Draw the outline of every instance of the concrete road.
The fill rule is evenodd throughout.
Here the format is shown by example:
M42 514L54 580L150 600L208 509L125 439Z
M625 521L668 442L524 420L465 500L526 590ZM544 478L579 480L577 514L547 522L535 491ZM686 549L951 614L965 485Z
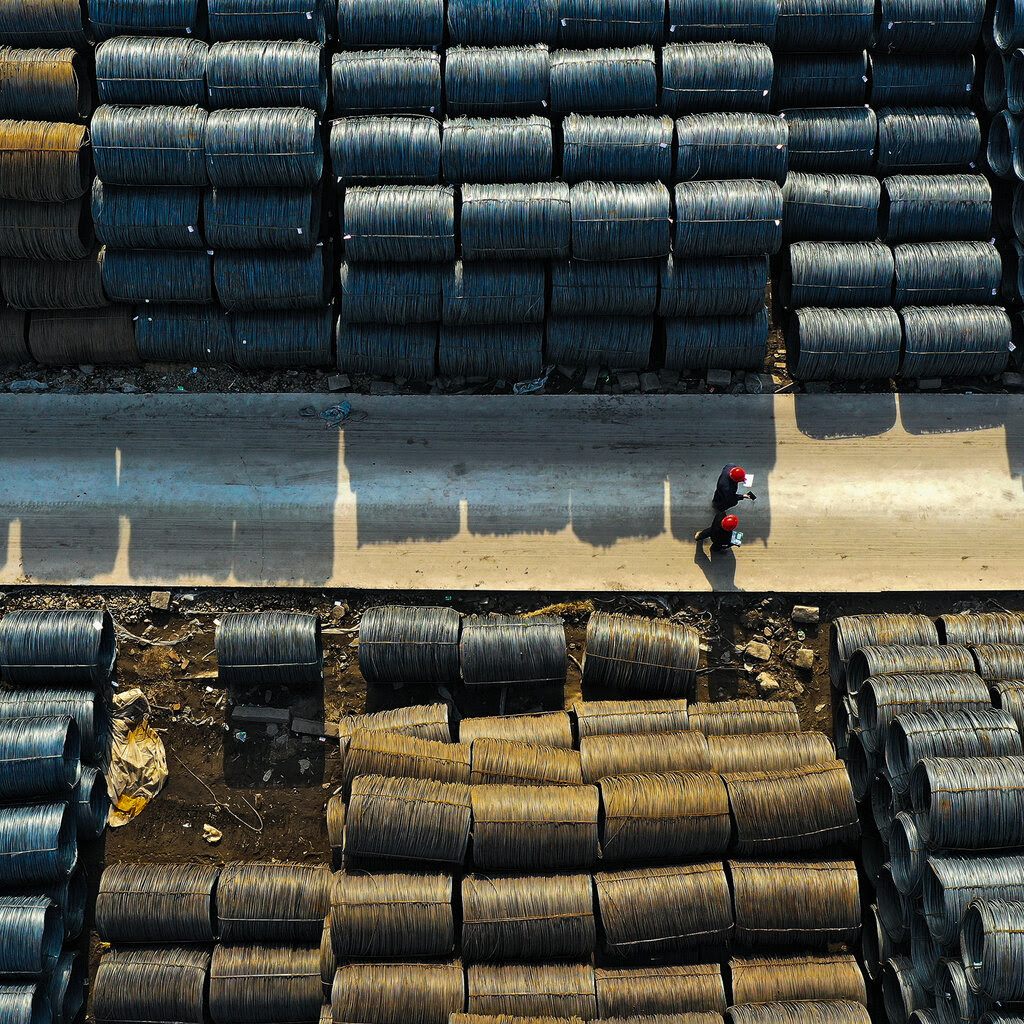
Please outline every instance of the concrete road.
M299 414L302 407L326 408L336 395L16 396L0 395L0 583L324 586L443 589L847 591L1024 589L1024 400L1005 396L755 396L351 398L358 419L341 430ZM754 475L758 502L739 505L743 548L712 559L698 553L692 534L707 523L713 482L725 461L738 461Z

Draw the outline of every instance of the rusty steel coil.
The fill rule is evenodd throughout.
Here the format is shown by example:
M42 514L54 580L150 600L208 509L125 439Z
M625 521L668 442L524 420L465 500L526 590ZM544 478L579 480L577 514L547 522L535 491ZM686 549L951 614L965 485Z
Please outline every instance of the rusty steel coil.
M638 1015L614 1018L601 1018L598 1024L723 1024L723 1017L721 1013L707 1012L691 1012L687 1013L673 1013Z
M607 777L626 774L695 771L708 771L711 767L707 739L703 733L693 731L631 735L623 734L584 736L579 743L583 777L586 782L594 782Z
M850 694L857 694L867 679L876 675L960 672L975 672L975 663L970 651L966 646L916 645L864 646L852 653L847 666L847 689Z
M848 1000L799 1000L737 1005L730 1007L726 1014L726 1020L731 1024L870 1024L871 1020L866 1007L862 1003Z
M465 979L460 963L399 963L359 963L340 966L335 976L331 999L334 1021L355 1024L448 1024L450 1014L460 1012L465 1009Z
M162 1020L172 1020L181 1024L204 1024L205 994L211 959L209 948L139 948L107 952L101 957L93 985L92 1012L98 1024L134 1024Z
M511 685L564 686L568 664L564 622L555 616L501 615L493 614L485 616L469 616L462 626L459 650L463 683L467 686L494 686Z
M209 1014L214 1024L306 1024L318 1016L323 999L319 947L307 948L216 945L210 963L209 996Z
M1024 737L1024 681L1010 680L992 681L992 689L993 701L996 707L1008 713L1014 721Z
M597 1017L594 970L590 964L523 964L471 965L466 970L467 1007L470 1014L511 1014L518 1017L580 1017L588 1021Z
M113 306L105 308L73 310L42 310L33 312L29 321L28 342L33 360L48 365L77 365L85 363L135 365L139 363L131 308L122 306Z
M27 344L28 317L25 311L15 309L5 305L0 305L0 364L16 364L29 361L29 354Z
M228 862L221 873L217 886L216 900L220 940L225 943L242 944L311 944L320 937L323 921L329 906L330 875L326 868L316 865L257 862Z
M398 732L408 735L440 742L451 742L448 704L436 703L435 704L410 706L370 713L342 716L339 720L339 736L343 741L349 739L357 730L378 730Z
M471 743L477 740L488 739L511 742L535 744L551 747L572 748L574 744L571 720L565 711L465 718L460 721L458 734L460 742Z
M854 956L846 953L820 957L806 956L787 958L734 959L729 962L733 1004L766 1003L805 1000L845 1000L867 1005L867 991L863 973Z
M1008 680L1024 680L1024 644L1012 643L980 643L972 645L971 651L977 672L985 681Z
M0 291L13 308L28 310L65 310L79 312L86 316L108 304L102 283L101 264L98 251L91 253L86 259L64 261L44 260L0 259ZM40 338L36 335L37 346L43 353L48 353L48 343ZM30 319L29 345L33 348L33 333Z
M329 911L323 920L319 951L321 983L326 993L329 993L337 967L337 959L332 944L331 921L331 915Z
M811 949L828 949L836 944L851 945L857 940L860 926L860 899L856 866L854 861L773 863L730 861L728 865L732 881L736 943L753 948L800 947Z
M750 734L720 736L712 735L707 738L711 769L720 774L740 772L775 771L822 763L835 760L836 752L830 738L822 732L810 732Z
M66 122L85 121L91 109L91 97L84 56L72 48L20 49L10 46L0 46L0 118Z
M0 257L34 260L52 259L61 260L84 259L92 251L94 241L88 203L79 198L60 203L42 203L0 199Z
M727 1005L722 969L716 964L668 965L649 967L596 968L595 976L598 1012L602 1018L625 1018L634 1015L673 1015L679 1013L712 1013L719 1017L724 1013Z
M487 1014L465 1013L450 1013L448 1024L584 1024L581 1017L555 1017L549 1016L531 1017L517 1016L510 1014Z
M732 826L727 789L719 775L705 772L630 774L603 778L600 782L602 809L601 847L603 860L610 863L640 861L682 861L724 856L729 846Z
M965 612L941 615L936 622L941 643L970 645L992 643L1024 644L1024 615L1010 612Z
M433 779L440 782L466 783L470 781L470 745L431 740L380 730L357 730L351 737L344 757L344 781L347 789L356 777L368 775L391 777Z
M758 699L737 699L710 703L700 702L692 703L689 708L689 728L708 735L733 735L771 733L775 732L790 733L799 732L801 728L799 717L795 704L791 701L770 701Z
M459 640L461 621L459 614L451 607L425 607L386 605L367 608L360 618L358 655L360 670L367 682L398 683L457 682L459 678Z
M733 849L742 856L801 852L855 840L861 835L857 810L846 767L843 762L833 760L823 763L779 771L730 773L724 776L736 831Z
M687 700L683 699L660 700L621 701L617 700L595 701L574 701L571 708L576 720L580 738L596 735L657 733L688 730Z
M840 687L845 684L847 663L857 649L869 646L908 645L937 645L940 641L935 622L928 616L917 614L887 613L874 613L863 615L838 617L834 621L830 632L829 655L830 678L834 686Z
M733 915L728 881L721 861L694 865L642 868L598 873L593 877L607 954L617 958L640 959L679 954L696 949L703 951L725 946L733 929Z
M90 186L92 177L88 129L82 125L22 120L0 119L0 197L38 202L62 202L84 196Z
M463 961L467 963L548 960L588 960L594 953L597 941L592 882L590 875L570 875L500 877L466 876L462 883L462 918L461 945Z
M691 698L696 687L696 671L699 660L699 636L692 627L643 617L594 612L588 620L584 655L582 664L584 685L623 691L643 692Z
M336 959L371 958L442 957L451 955L455 947L455 930L453 912L453 883L450 875L337 873L334 877L330 894L331 942Z
M345 812L345 805L341 796L332 796L328 801L326 807L326 820L329 845L335 858L340 857L344 844Z
M583 785L583 778L580 753L576 750L528 743L497 740L484 738L476 740L471 745L471 768L469 781L474 784L499 783L530 786L541 785Z

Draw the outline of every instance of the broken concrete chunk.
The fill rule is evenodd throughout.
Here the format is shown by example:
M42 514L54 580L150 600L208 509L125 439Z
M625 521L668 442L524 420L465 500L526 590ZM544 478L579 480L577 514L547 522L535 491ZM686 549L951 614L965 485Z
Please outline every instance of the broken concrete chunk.
M814 652L806 648L800 648L795 653L792 660L793 665L799 669L812 669L814 661Z
M639 377L637 373L633 372L618 372L616 376L619 385L623 393L632 393L637 391L640 386Z
M150 608L157 611L166 612L170 610L171 596L170 591L152 591L150 598Z
M596 390L600 371L598 366L588 366L581 385L582 391L592 392Z
M645 394L656 393L660 390L661 385L657 375L652 372L645 372L640 375L639 384L641 392Z
M297 717L292 719L290 727L292 732L297 734L310 736L318 738L327 736L326 725L323 721L313 720Z
M759 688L762 692L771 692L779 689L780 685L773 675L767 672L760 672L756 678L756 682Z
M757 641L750 641L745 648L745 653L749 656L757 660L764 661L770 660L772 653L771 648L768 644Z
M712 369L707 371L706 378L707 385L710 387L721 387L726 388L730 386L732 382L732 373L728 370Z
M274 708L262 706L246 705L237 705L232 708L231 716L233 721L238 722L258 724L268 724L289 725L291 720L291 711L287 708Z
M807 606L795 605L792 610L791 615L792 622L807 624L817 624L820 620L820 612L818 607L814 606Z
M328 377L327 382L328 389L331 391L345 391L349 389L351 385L349 376L346 374L335 374Z

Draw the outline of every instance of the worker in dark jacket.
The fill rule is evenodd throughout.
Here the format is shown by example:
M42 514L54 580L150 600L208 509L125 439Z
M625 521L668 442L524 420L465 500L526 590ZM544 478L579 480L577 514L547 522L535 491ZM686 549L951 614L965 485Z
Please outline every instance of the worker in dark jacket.
M713 508L718 512L722 512L737 505L739 500L749 499L755 500L753 494L749 491L743 495L738 495L738 487L746 477L746 471L741 467L734 464L727 464L723 469L718 480L712 503Z
M715 515L709 527L695 535L695 540L701 543L709 537L712 541L711 552L719 552L731 549L733 533L739 524L738 517L734 514L715 511Z

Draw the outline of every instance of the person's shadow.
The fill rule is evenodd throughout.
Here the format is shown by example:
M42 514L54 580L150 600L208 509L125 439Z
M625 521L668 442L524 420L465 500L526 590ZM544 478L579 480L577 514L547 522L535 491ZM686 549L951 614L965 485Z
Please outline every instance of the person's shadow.
M733 548L723 552L716 552L709 554L705 547L708 541L695 541L694 563L699 567L715 591L740 592L742 588L738 587L735 582L736 560Z

